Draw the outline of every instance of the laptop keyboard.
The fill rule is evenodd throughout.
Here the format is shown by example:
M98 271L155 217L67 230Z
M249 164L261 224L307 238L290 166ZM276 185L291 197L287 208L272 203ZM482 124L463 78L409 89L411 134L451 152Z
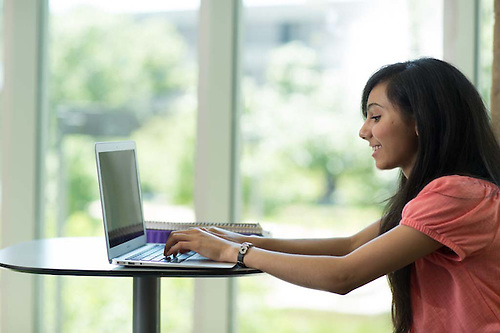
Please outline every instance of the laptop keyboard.
M185 253L179 253L175 256L171 256L167 257L164 256L164 245L161 244L157 244L148 249L135 254L125 259L127 260L144 261L159 262L163 261L168 262L178 263L183 261L197 253L192 251Z

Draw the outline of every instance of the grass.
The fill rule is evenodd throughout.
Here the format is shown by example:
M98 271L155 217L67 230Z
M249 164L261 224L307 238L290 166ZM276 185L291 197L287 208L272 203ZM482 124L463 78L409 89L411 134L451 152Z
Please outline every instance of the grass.
M240 313L239 333L252 333L256 332L263 333L269 332L276 333L330 333L334 332L345 333L386 333L391 331L390 314L385 314L370 316L364 316L335 313L325 311L297 310L298 309L289 310L285 309L279 310L266 309L265 311L258 311L250 313Z
M346 206L324 205L316 205L296 204L286 206L281 209L274 215L266 218L266 221L271 221L276 224L297 225L295 226L307 225L307 227L312 229L317 228L331 228L335 230L352 231L358 230L380 218L382 212L379 206Z

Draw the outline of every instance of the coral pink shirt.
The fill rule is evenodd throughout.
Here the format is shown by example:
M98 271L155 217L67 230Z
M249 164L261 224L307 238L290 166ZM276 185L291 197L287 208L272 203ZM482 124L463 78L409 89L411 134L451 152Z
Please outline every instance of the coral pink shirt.
M500 188L494 184L478 179L460 176L446 176L433 181L420 192L417 197L409 202L403 210L401 224L411 227L431 237L444 245L441 249L416 261L411 279L411 292L413 316L413 333L451 332L500 332Z

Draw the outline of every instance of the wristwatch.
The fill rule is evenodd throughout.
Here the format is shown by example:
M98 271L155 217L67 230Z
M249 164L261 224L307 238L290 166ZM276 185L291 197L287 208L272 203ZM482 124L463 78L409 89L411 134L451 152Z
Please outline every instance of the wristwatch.
M240 245L240 246L237 259L237 265L243 268L245 268L246 267L243 261L244 257L250 248L254 246L253 244L248 242L245 242Z

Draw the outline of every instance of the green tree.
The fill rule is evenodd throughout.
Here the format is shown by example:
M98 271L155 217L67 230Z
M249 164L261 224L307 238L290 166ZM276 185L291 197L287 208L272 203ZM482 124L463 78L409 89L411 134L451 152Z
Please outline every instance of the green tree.
M340 201L346 203L373 202L373 198L367 201L367 191L362 191L355 197L337 195L338 182L344 179L350 179L350 186L381 186L385 182L374 175L373 164L368 150L357 136L362 119L360 110L348 109L343 80L335 71L321 68L315 51L298 42L292 42L273 51L268 64L266 84L258 86L248 78L245 82L246 97L242 122L245 145L245 154L244 169L245 200L249 201L254 197L263 197L264 205L263 209L269 213L280 205L299 202L331 204Z
M192 83L193 76L185 61L186 55L186 48L182 39L165 19L155 17L138 19L130 15L111 15L84 7L60 16L53 16L51 32L51 105L72 104L81 103L86 105L98 103L111 107L120 107L133 105L146 106L156 99L160 99L185 89Z
M175 29L163 16L135 16L127 14L110 14L87 7L80 7L73 11L51 16L50 43L50 104L52 108L52 121L54 128L61 128L61 111L68 110L74 114L115 114L111 117L101 117L107 123L95 125L105 128L117 126L118 120L125 112L132 113L137 120L138 127L131 136L137 138L141 157L152 162L159 155L167 156L174 163L151 163L141 169L145 176L142 180L143 185L150 193L172 191L171 197L178 202L189 202L192 195L192 186L180 186L171 180L187 179L192 162L195 108L192 101L193 89L195 77L195 66L189 62L185 42ZM86 210L89 202L98 199L93 148L93 141L118 140L125 138L98 135L99 129L84 127L83 133L88 130L94 134L61 133L52 137L53 147L61 145L63 154L59 168L53 166L51 177L56 178L63 176L67 178L68 214ZM78 116L72 116L73 121L78 121ZM155 151L145 146L151 144Z

